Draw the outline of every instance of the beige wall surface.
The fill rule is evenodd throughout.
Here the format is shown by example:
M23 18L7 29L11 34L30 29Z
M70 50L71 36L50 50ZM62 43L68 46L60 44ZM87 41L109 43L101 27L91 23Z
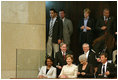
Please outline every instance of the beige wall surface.
M17 66L16 65L17 61L16 56L16 50L19 49L25 49L38 50L40 55L41 54L42 54L42 51L44 51L44 55L45 53L45 43L46 27L46 17L45 12L46 14L45 6L45 2L37 1L2 1L1 4L1 59L1 78L16 78L16 70ZM45 55L44 56L43 54L42 58L45 58ZM32 55L31 52L30 54ZM41 50L41 53L40 52Z

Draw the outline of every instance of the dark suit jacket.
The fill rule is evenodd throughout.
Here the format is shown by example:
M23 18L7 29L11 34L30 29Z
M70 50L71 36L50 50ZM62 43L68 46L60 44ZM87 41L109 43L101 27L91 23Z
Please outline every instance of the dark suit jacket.
M98 66L97 65L97 61L95 57L95 53L94 53L90 50L88 57L87 62L93 66L94 67Z
M66 61L67 60L64 60L63 56L61 51L58 51L56 54L54 64L54 66L58 65L59 62L59 66L62 66L67 64ZM66 51L66 56L68 54L72 54L72 51Z
M117 73L117 69L115 68L114 64L110 63L107 63L107 70L105 70L110 72L110 75L107 77L110 78L116 77ZM99 64L98 69L96 73L96 76L99 77L101 77L97 75L102 73L101 72L102 64Z
M61 39L62 41L63 33L63 24L61 19L57 18L55 22L53 27L52 40L53 43L58 43L58 39ZM48 25L46 31L47 32L46 35L46 43L48 41L49 31L50 23L50 19L48 23L47 22Z
M96 27L97 32L99 36L103 35L105 32L106 31L110 33L113 33L114 31L112 27L115 27L114 22L115 24L114 19L113 17L109 17L106 25L105 23L103 15L102 17L101 17L97 20ZM103 26L107 26L107 30L101 30L102 25Z
M87 26L91 28L91 30L89 31L86 32L90 32L88 33L93 32L94 28L94 19L93 19L89 17L87 24ZM84 19L85 18L81 19L79 26L79 28L83 26L84 26ZM79 30L82 32L83 32L83 30Z
M93 19L89 17L87 24L87 26L91 28L91 30L87 30L86 34L85 32L82 32L84 31L80 29L80 27L84 26L84 18L82 19L81 20L79 23L79 35L80 33L79 38L80 42L79 40L81 46L83 43L89 43L91 45L92 42L94 38L94 19Z
M85 70L82 70L82 66L84 65L80 64L78 67L78 72L81 72L79 73L84 72L86 73L84 76L80 74L80 75L77 76L80 78L93 78L94 74L92 73L94 73L94 69L92 65L88 64L87 65Z

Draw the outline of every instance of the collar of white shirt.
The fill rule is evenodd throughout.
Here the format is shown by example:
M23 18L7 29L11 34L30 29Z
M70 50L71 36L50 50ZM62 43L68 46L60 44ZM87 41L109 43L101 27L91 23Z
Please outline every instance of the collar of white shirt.
M87 59L90 51L85 52L87 53L84 52L84 53L86 56Z
M52 19L54 20L52 21L54 21L58 18L56 17Z
M88 20L89 19L89 15L86 19L85 17L84 20Z
M107 64L107 60L105 64L101 64L103 65L101 66L105 65L106 68Z
M63 56L63 54L66 55L66 51L65 53L62 51L61 51Z
M104 16L104 21L107 20L109 19Z
M65 17L61 20L64 22L65 18Z
M103 69L103 65L105 65L104 68L105 66L105 73L107 70L107 62L105 63L106 64L102 64L102 69L101 70L103 70ZM107 77L105 74L104 77ZM103 73L103 71L102 71L102 75Z

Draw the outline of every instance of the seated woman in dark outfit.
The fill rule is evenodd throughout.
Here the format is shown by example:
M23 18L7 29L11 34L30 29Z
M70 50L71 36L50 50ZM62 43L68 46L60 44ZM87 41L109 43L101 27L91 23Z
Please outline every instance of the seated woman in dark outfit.
M93 68L90 64L88 64L86 57L86 56L87 55L83 54L79 56L80 65L78 67L78 71L77 75L78 73L78 78L93 78L94 77Z

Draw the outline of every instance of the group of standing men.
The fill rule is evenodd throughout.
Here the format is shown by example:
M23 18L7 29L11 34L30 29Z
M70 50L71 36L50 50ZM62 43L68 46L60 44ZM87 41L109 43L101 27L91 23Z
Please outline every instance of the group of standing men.
M114 18L115 17L110 16L110 10L106 8L103 11L103 16L99 17L99 18L96 23L96 25L94 19L90 17L90 14L91 12L89 8L85 8L84 11L84 18L82 18L79 22L79 43L81 44L79 44L82 48L83 43L87 43L91 46L89 47L92 48L95 50L92 45L94 38L95 35L93 34L97 33L98 37L100 37L107 33L111 34L113 36L117 34L117 27L116 22ZM73 25L71 21L72 20L67 19L65 16L65 12L64 10L60 10L59 13L59 18L55 9L50 9L50 17L51 17L49 21L46 33L47 33L47 55L52 56L52 50L54 53L54 57L55 59L55 55L59 50L59 45L62 41L63 42L67 44L67 48L69 51L70 45L70 38L73 32ZM112 56L110 55L108 54L108 56Z
M67 49L71 48L70 47L70 38L73 32L73 26L71 20L67 19L65 16L65 11L64 10L60 10L59 13L60 19L57 15L57 13L54 9L50 9L50 16L51 18L47 28L47 52L50 57L52 54L52 49L54 52L54 59L55 57L56 52L60 51L59 50L59 44L62 42L66 43L68 45Z

